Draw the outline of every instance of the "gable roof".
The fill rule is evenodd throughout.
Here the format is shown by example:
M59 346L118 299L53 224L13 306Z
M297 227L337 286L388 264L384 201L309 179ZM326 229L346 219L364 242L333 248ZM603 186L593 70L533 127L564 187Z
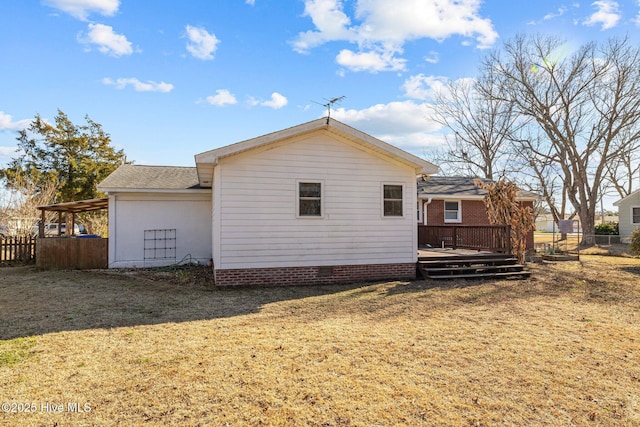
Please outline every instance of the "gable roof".
M201 188L198 182L196 168L192 167L158 166L151 166L126 164L121 166L98 185L98 190L106 192L129 192L141 190L148 191L184 191L193 190Z
M620 204L623 204L634 199L636 196L640 195L640 190L636 190L625 197L621 199L620 199L613 203L614 206L620 206Z
M453 177L431 176L426 179L419 178L417 181L418 185L418 197L425 198L478 200L483 199L488 192L476 186L474 182L476 178L472 177ZM518 190L518 200L536 200L540 198L537 194L523 190ZM494 181L479 178L482 182L489 183Z
M205 152L195 155L195 159L198 178L201 186L210 188L213 178L213 171L220 159L242 153L256 148L275 143L287 139L318 131L324 131L342 137L358 144L369 150L413 167L417 174L430 174L437 173L438 167L429 162L387 143L333 119L327 118L322 118L279 131Z

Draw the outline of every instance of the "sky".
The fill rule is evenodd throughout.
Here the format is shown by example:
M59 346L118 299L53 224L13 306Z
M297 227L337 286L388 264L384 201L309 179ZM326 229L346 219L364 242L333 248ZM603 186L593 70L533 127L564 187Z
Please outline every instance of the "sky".
M26 127L36 114L51 121L60 109L76 124L83 124L86 115L103 126L117 149L124 149L128 159L136 164L194 166L194 154L270 133L325 116L328 110L322 105L335 98L345 97L332 105L331 117L424 158L443 144L443 130L429 118L431 92L449 80L475 77L480 60L516 34L551 34L565 38L570 46L628 35L635 43L640 42L640 0L626 1L600 0L587 2L486 0L0 0L0 167L15 156L17 131Z

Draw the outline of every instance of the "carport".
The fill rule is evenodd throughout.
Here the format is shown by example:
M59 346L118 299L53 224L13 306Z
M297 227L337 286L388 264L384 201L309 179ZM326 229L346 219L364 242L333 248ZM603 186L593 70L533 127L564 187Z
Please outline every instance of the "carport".
M37 207L41 212L41 219L39 225L39 237L36 244L36 266L45 269L84 269L107 268L108 264L108 239L97 236L75 236L76 213L88 212L108 209L108 198L99 198L54 204ZM47 212L58 212L58 224L62 224L62 215L66 213L66 230L71 232L64 236L61 235L61 226L58 227L58 236L46 237L44 231Z

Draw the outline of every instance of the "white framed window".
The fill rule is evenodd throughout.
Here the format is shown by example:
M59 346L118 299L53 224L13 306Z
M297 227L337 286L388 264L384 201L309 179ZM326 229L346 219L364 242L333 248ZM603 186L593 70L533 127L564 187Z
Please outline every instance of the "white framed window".
M322 218L324 215L323 196L324 186L322 181L315 181L297 180L297 198L296 217L301 218Z
M423 210L422 206L423 202L422 200L418 200L417 203L417 216L416 214L417 221L418 223L422 223L423 214Z
M404 186L401 184L382 184L383 202L383 217L403 217L403 194Z
M632 224L640 224L640 206L636 207L631 207L631 220Z
M454 201L444 200L444 223L459 223L462 221L461 206L461 201L458 200Z

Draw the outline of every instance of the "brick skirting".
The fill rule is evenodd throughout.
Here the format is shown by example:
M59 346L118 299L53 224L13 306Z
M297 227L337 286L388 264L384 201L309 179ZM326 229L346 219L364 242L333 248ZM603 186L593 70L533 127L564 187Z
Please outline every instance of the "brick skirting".
M416 263L402 263L397 264L346 265L334 266L266 268L242 269L231 269L215 270L215 286L272 286L295 285L311 285L349 283L383 280L410 280L416 278Z

